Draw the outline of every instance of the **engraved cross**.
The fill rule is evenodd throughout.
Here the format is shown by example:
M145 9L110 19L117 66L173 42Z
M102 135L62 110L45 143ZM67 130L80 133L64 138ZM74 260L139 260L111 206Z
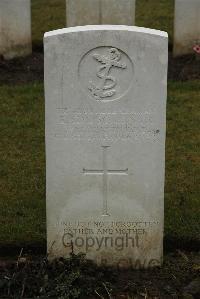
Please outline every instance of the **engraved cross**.
M102 216L109 216L108 211L108 205L107 207L108 199L108 175L128 175L128 168L123 170L118 170L120 169L114 170L108 169L107 164L107 154L108 148L111 146L102 146L103 154L103 169L100 170L96 169L92 170L83 168L83 174L86 175L102 175L103 177L103 212Z

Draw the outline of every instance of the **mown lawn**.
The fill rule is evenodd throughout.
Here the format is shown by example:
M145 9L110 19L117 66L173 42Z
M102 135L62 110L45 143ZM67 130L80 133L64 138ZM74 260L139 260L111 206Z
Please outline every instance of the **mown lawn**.
M136 0L136 26L140 26L150 28L161 30L168 32L169 36L169 43L172 44L173 38L173 33L174 11L174 0Z
M200 126L199 122L200 116L200 93L199 91L200 81L182 82L169 82L168 94L167 125L166 154L166 177L165 200L165 235L171 239L172 238L178 239L183 238L188 240L192 239L196 239L200 240L200 184L200 158L199 154L200 144Z
M1 110L0 115L0 140L1 138L0 147L0 220L0 243L6 245L12 243L32 243L44 240L45 236L45 164L44 141L44 108L43 89L42 84L32 84L25 86L0 86L0 93Z
M44 100L42 83L33 83L28 85L0 86L0 100L1 104L0 121L0 153L1 157L0 164L0 245L13 244L21 246L29 244L45 244L46 233L45 224L45 160L44 137ZM199 88L200 81L193 81L189 82L169 82L167 118L166 169L165 208L165 234L168 239L182 239L187 240L198 239L200 235L200 227L199 206L200 190L198 184L200 178L198 153L200 136L199 116L200 112L199 105L200 101Z
M41 46L44 32L56 29L66 27L66 5L65 7L66 0L32 0L32 28L33 46ZM172 42L173 26L174 0L136 0L136 25L139 26L152 28L167 31L169 35L170 44Z
M43 42L43 36L45 32L61 28L66 27L66 15L65 0L33 0L31 1L32 9L32 34L33 46L41 46Z

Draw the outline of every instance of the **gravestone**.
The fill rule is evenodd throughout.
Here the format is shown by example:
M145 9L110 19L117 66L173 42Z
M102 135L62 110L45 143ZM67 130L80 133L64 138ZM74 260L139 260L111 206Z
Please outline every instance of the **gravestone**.
M0 54L6 59L11 59L15 57L25 56L31 54L32 49L31 40L31 11L30 0L0 0Z
M47 233L49 258L68 256L72 253L86 253L86 258L94 260L98 264L116 265L120 267L146 268L161 264L162 258L163 228L163 212L165 153L165 125L168 51L168 38L165 32L137 27L114 25L97 25L95 26L72 27L46 33L44 38L45 58L46 137L47 209Z
M134 25L135 21L135 0L66 0L67 6L66 10L67 12L67 27L84 25L97 24L105 24L128 25Z
M174 30L174 48L173 50L174 56L178 56L195 52L193 50L194 45L200 44L200 0L175 0L175 7Z

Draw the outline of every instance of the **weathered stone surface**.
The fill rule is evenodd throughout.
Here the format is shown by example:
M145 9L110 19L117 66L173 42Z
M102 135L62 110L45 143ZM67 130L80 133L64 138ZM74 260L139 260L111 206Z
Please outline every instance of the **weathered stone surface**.
M149 267L161 264L162 258L163 224L165 133L168 45L167 33L159 31L136 27L103 25L105 26L96 26L73 27L46 33L44 38L45 56L46 137L47 187L47 228L49 257L67 256L71 251L86 253L86 257L100 264L116 265L120 267Z
M0 3L0 54L6 59L10 59L16 57L25 56L31 53L32 49L31 40L31 11L30 0L1 0Z
M175 5L174 28L174 47L173 51L175 56L183 55L186 54L193 53L193 46L196 44L200 44L200 0L175 0Z
M105 24L128 25L134 25L135 19L135 0L66 0L67 4L67 26L69 27L74 26L96 24Z

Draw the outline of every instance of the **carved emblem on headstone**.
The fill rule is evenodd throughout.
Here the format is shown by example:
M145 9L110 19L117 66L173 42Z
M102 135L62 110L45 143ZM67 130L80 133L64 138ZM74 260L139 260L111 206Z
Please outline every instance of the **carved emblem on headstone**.
M98 102L103 103L114 101L119 99L126 95L131 87L133 82L134 70L134 66L132 61L130 57L122 50L115 47L109 46L100 46L89 51L84 55L82 57L79 64L79 77L80 83L86 93L94 100Z
M121 62L121 55L117 48L110 48L107 55L101 55L96 53L92 55L94 59L101 63L101 67L98 67L97 72L96 74L98 78L100 78L99 82L99 86L92 82L91 80L88 88L91 92L92 96L97 100L101 100L107 97L109 97L113 96L116 92L117 91L113 88L117 85L116 79L115 77L111 75L112 68L117 67L115 68L126 69L127 67L126 63Z

